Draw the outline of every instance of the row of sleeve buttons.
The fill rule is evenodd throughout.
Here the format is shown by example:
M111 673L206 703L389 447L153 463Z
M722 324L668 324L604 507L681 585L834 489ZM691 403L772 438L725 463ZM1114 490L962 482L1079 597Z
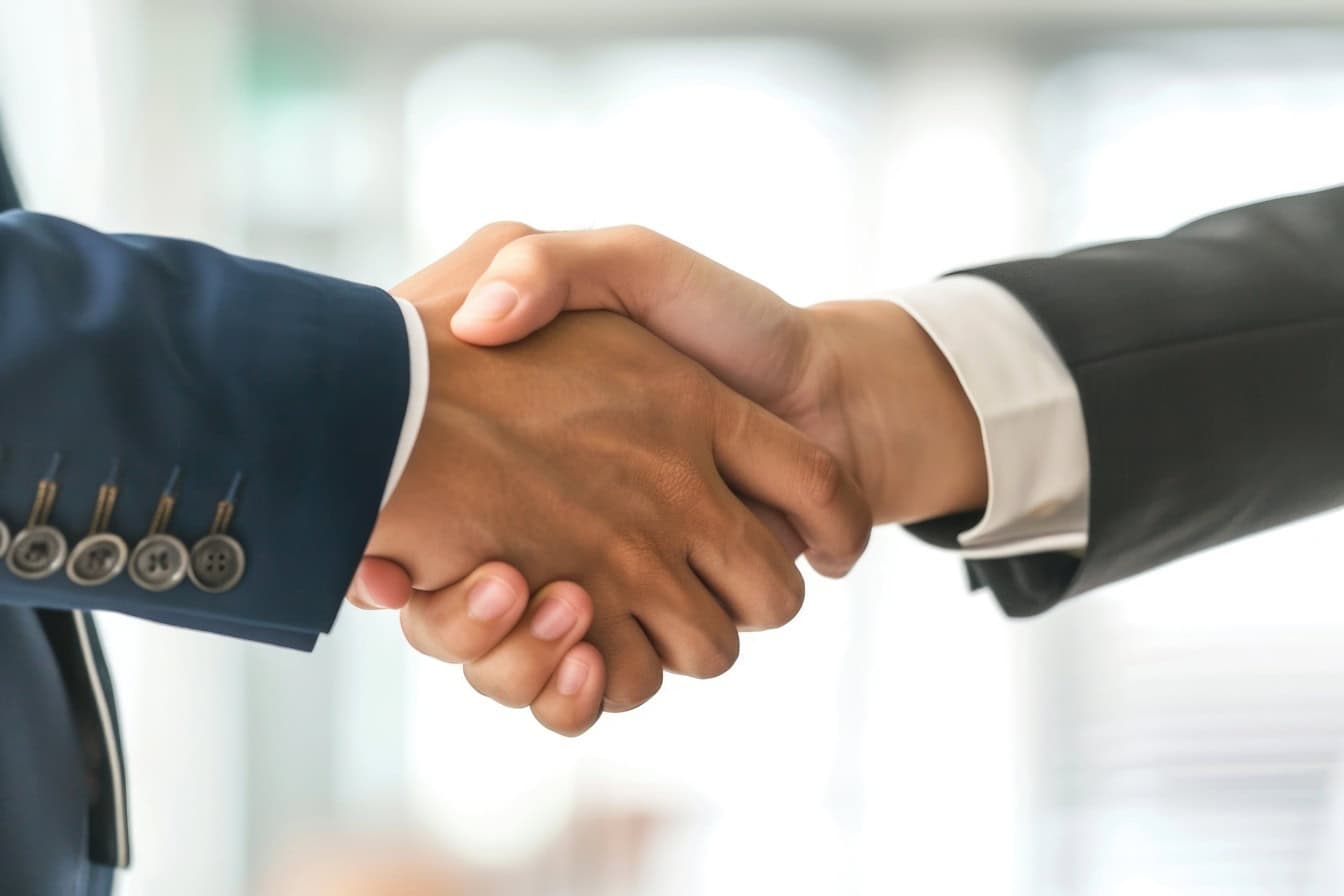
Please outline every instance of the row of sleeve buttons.
M235 589L246 571L246 555L240 543L227 533L241 485L241 475L236 475L224 499L219 502L210 530L190 548L166 530L174 508L180 470L174 470L158 502L149 530L131 550L123 538L107 529L118 492L116 464L100 489L88 533L69 551L65 535L48 521L56 493L60 458L57 454L40 482L26 526L11 538L10 528L0 520L0 554L11 574L30 581L42 580L64 568L69 579L77 585L90 588L107 584L126 571L137 586L152 593L171 590L187 579L200 591L218 594Z

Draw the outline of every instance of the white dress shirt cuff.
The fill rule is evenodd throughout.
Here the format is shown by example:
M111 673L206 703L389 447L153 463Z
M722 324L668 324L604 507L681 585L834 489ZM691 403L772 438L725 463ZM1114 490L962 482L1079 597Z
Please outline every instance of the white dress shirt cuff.
M403 315L405 321L409 351L409 385L406 410L397 446L383 495L382 506L387 503L395 489L408 463L420 429L427 401L429 374L428 345L423 323L413 304L403 299L394 297Z
M1053 345L1021 303L999 285L973 275L956 275L888 296L910 313L945 354L979 418L988 469L988 497L985 512L978 524L958 536L963 556L984 559L1057 551L1083 551L1087 543L1089 460L1082 407L1075 382Z

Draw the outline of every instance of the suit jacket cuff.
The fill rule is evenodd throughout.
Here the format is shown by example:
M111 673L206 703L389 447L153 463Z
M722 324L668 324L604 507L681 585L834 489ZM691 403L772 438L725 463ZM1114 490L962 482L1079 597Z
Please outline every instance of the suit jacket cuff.
M891 296L916 319L947 357L979 419L988 468L988 500L984 513L916 528L936 535L934 542L957 548L967 559L987 559L1057 551L1079 551L1086 547L1089 465L1086 433L1078 390L1063 360L1034 319L1006 289L979 276L955 275Z

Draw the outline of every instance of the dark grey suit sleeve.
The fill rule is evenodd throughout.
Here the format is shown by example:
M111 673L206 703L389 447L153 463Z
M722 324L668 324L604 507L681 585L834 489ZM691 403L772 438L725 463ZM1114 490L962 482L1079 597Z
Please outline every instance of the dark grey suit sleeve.
M1098 246L1056 257L1014 261L966 271L1002 285L1023 303L1056 346L1078 385L1085 419L1091 468L1089 545L1082 559L1055 553L972 563L972 579L991 587L1010 616L1038 614L1063 599L1256 531L1344 505L1344 187L1225 211L1192 223L1162 238ZM967 519L943 519L915 526L916 534L939 542L966 525Z

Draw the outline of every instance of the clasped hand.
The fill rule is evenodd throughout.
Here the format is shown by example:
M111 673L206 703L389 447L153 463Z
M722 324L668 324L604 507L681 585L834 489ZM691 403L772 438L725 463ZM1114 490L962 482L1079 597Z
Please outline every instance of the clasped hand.
M845 311L808 318L760 286L649 231L631 227L577 234L540 234L519 224L496 224L393 290L420 311L430 349L429 399L408 466L375 527L349 599L361 607L399 609L406 638L421 653L463 665L474 688L509 706L529 706L544 726L577 735L602 712L633 709L658 691L664 670L699 677L720 675L737 659L739 631L779 627L797 614L804 583L794 564L800 552L823 574L843 575L865 548L873 518L899 519L975 506L982 498L973 481L960 496L890 472L883 443L895 437L887 419L866 420L861 410L874 398L844 380L846 353L887 357L900 348ZM927 383L900 379L935 402L956 379L930 363ZM963 421L978 449L978 428L968 407ZM904 331L916 346L923 332L911 323ZM859 440L852 430L861 423L872 429Z

